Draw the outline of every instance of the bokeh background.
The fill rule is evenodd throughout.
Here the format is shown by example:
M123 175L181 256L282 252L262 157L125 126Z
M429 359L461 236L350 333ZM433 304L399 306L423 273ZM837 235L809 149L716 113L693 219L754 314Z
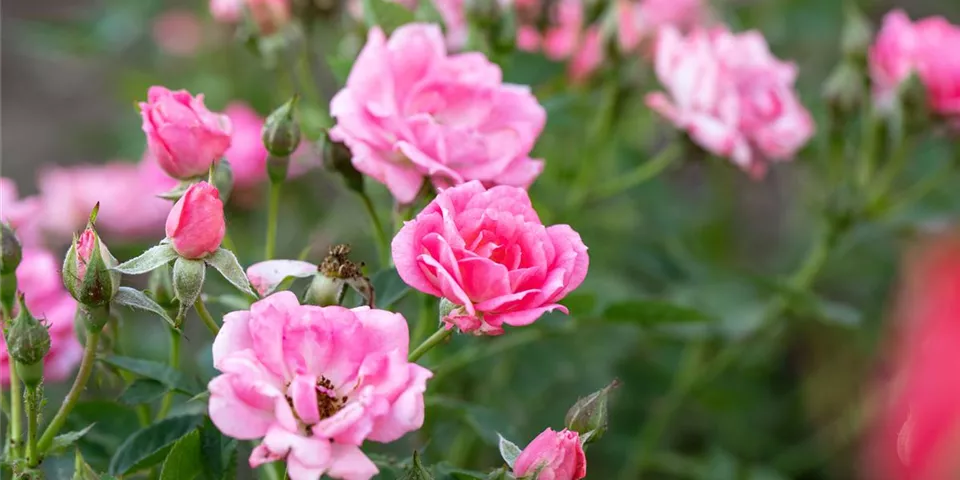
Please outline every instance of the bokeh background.
M569 182L594 155L579 143L600 90L590 85L559 94L539 89L551 118L537 152L547 158L547 170L531 192L545 218L575 226L591 249L591 274L574 299L574 319L550 315L535 327L497 339L458 338L429 359L435 363L454 356L434 381L424 435L382 453L402 456L406 445L426 446L427 460L482 470L498 465L497 431L523 445L546 426L561 427L565 411L577 399L619 377L608 436L588 449L590 479L847 479L855 477L867 414L863 402L869 381L884 375L882 342L903 249L924 229L950 221L960 209L960 190L944 188L898 218L858 229L835 249L815 289L825 315L785 317L775 336L752 344L732 369L676 398L664 395L692 356L707 358L721 346L750 335L773 292L763 280L789 272L806 250L816 224L808 207L821 188L809 164L819 151L812 145L792 164L776 167L763 182L753 182L722 161L692 158L663 177L613 200L575 211L565 210ZM272 77L248 50L208 17L206 2L143 0L7 0L2 3L2 176L15 179L24 195L36 192L36 176L44 166L140 160L145 145L135 104L154 83L203 93L214 111L240 98L265 115L279 101ZM822 120L821 85L838 60L842 10L838 0L733 0L713 3L733 29L761 29L779 58L792 59L800 66L799 88L807 106ZM316 261L333 242L354 243L357 259L376 259L362 206L331 174L317 169L294 181L285 198L279 246L282 257L293 257L310 244ZM709 314L716 321L706 326L645 325L614 317L607 307L632 298L665 298ZM636 96L624 107L618 163L624 170L657 150L666 127L655 121ZM258 260L264 214L255 193L246 205L234 205L228 216L244 264ZM960 2L938 0L860 1L859 5L876 22L890 8L903 7L914 18L937 13L960 23ZM147 319L123 324L128 354L164 359L167 338L161 326ZM563 73L561 66L527 55L506 63L506 78L539 85ZM185 364L203 378L209 346L205 330L190 327ZM343 25L331 22L319 51L330 54L346 48L339 43ZM338 76L318 62L315 73L327 98L335 91ZM939 156L948 145L930 144L919 152L913 174L921 174L927 158ZM390 215L389 198L381 186L372 186L385 215ZM642 474L623 468L628 459L643 454ZM114 248L119 258L132 257L143 245ZM94 448L110 451L106 444L84 446L89 461L96 462ZM91 402L84 414L98 419L97 405ZM401 307L415 313L417 305L407 301Z

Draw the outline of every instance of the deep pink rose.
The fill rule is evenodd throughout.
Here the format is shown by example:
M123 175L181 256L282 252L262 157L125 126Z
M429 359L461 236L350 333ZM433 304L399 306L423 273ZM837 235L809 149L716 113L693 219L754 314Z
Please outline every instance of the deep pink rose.
M399 275L409 285L422 292L444 298L458 306L444 320L451 326L455 325L462 331L477 334L499 335L503 333L503 324L518 326L533 324L543 313L553 310L567 311L558 301L580 285L586 276L589 262L586 248L578 234L567 225L543 226L525 190L516 187L500 186L487 190L477 181L443 190L413 221L407 222L392 241L392 253Z
M871 396L877 408L866 436L865 470L861 478L868 480L940 480L954 478L960 466L956 453L960 447L960 378L944 373L960 363L960 275L960 237L953 233L930 240L906 257L903 280L887 348L883 349L883 370L891 373Z
M440 29L436 25L408 24L397 29L388 41L379 27L371 30L368 41L356 62L344 88L332 99L331 112L338 122L329 134L335 140L344 142L352 152L354 167L384 184L399 202L408 203L414 200L425 179L440 187L471 181L528 187L543 169L543 161L530 159L529 154L545 123L546 113L527 87L501 83L501 69L478 53L447 55Z
M213 163L219 160L230 145L231 124L226 116L213 113L205 107L202 94L192 97L186 90L172 91L160 86L152 86L148 92L148 101L140 103L143 130L146 134L148 148L163 170L173 178L186 179L206 175Z
M548 428L533 440L520 454L516 459L514 465L514 475L519 478L539 472L536 480L578 480L586 477L586 458L577 432L566 430L558 432Z
M18 289L24 294L27 306L32 314L49 326L51 341L51 348L44 360L44 382L60 382L70 378L74 370L80 362L83 350L76 337L74 330L74 318L77 304L64 288L60 273L60 266L52 255L44 249L24 247L22 260L16 271ZM0 334L0 383L9 384L9 358L4 339Z
M84 226L93 207L99 202L98 231L110 236L125 239L142 239L157 236L161 233L164 220L170 210L170 202L155 196L171 189L177 182L165 175L148 155L139 165L126 162L112 162L104 164L46 168L41 172L38 182L42 200L43 215L42 220L44 229L63 239L68 239L71 234Z
M22 245L26 246L39 244L41 240L40 224L42 207L39 199L35 197L19 198L19 192L14 180L0 176L0 221L6 223L13 229Z
M219 196L218 189L206 182L199 182L189 187L183 196L175 204L167 217L165 228L167 237L179 254L183 257L190 259L199 259L213 253L219 248L225 234L226 229L224 215L224 208Z
M655 38L660 28L667 26L672 26L684 30L699 24L704 20L706 8L702 0L617 0L617 9L618 39L621 50L628 51L635 49L643 40Z
M685 37L671 26L660 30L656 51L655 65L658 78L667 91L647 95L647 104L687 133L692 140L711 153L727 158L757 179L763 176L770 161L787 161L813 137L814 125L811 116L799 101L794 86L797 70L793 63L783 62L772 55L763 36L756 31L734 34L722 28L695 30Z
M431 371L407 361L409 339L406 320L399 314L362 307L351 310L337 306L325 307L301 306L292 292L283 291L254 303L249 310L228 313L213 346L214 365L222 374L210 382L209 414L213 422L225 435L242 440L264 439L251 453L250 466L256 467L264 463L285 460L291 480L318 480L323 474L336 479L363 480L372 478L379 470L359 449L364 441L391 442L422 426L424 415L423 394Z

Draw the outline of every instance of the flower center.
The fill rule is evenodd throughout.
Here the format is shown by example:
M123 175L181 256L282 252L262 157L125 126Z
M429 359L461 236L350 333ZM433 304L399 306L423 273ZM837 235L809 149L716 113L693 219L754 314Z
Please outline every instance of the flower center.
M318 392L317 399L319 416L321 420L331 417L337 413L343 408L347 401L347 397L343 396L337 397L335 388L331 381L326 378L321 376L317 382L317 388Z

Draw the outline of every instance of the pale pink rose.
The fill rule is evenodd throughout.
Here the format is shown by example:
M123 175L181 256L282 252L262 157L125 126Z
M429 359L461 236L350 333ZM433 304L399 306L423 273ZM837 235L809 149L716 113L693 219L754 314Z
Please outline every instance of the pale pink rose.
M36 245L41 242L40 223L42 206L40 201L37 197L19 198L19 193L16 183L11 179L0 176L0 220L12 228L21 244L25 246L30 245Z
M153 27L152 31L154 40L161 50L169 55L189 57L195 55L201 46L203 34L202 26L196 15L188 10L171 10L160 15L153 22Z
M960 363L960 276L960 239L955 232L934 238L916 248L906 258L903 278L888 346L883 351L883 370L891 372L890 377L881 381L871 398L875 400L876 411L866 435L863 480L941 480L954 478L960 466L956 453L960 447L960 379L943 373Z
M685 30L701 23L705 17L705 7L702 0L618 0L617 9L618 41L622 50L627 51L633 50L645 39L653 39L660 28L670 26Z
M514 465L514 474L517 478L530 476L538 472L537 480L578 480L586 477L586 458L577 432L565 430L558 432L548 428L527 445L516 459Z
M217 22L230 24L237 23L243 18L245 0L210 0L209 7L212 16Z
M156 197L160 193L170 190L177 182L164 174L148 155L139 165L125 162L111 162L106 164L63 167L53 167L42 170L38 181L42 202L42 222L44 230L53 233L56 238L66 239L85 225L94 206L99 202L98 230L108 236L128 240L152 238L161 234L163 224L171 206L170 202Z
M286 461L288 474L292 480L317 480L323 475L338 479L363 480L372 478L379 470L359 449L364 441L391 442L422 426L424 415L423 394L431 371L407 361L409 339L406 320L399 314L362 307L351 310L337 306L325 307L300 306L294 293L283 291L254 303L249 310L228 313L213 346L213 364L222 374L209 383L209 413L212 421L225 435L242 440L264 439L254 450L249 460L251 467L274 461Z
M690 138L706 150L719 156L728 158L755 178L762 178L770 161L789 161L812 137L815 127L811 116L800 102L793 87L798 69L791 63L781 61L772 55L762 34L753 31L735 35L723 28L709 29L696 29L684 37L672 26L661 29L656 49L655 67L658 78L667 91L650 94L645 98L649 106L689 134Z
M534 210L526 191L517 187L499 186L487 190L477 181L443 190L413 221L407 222L392 241L392 254L400 277L410 286L422 292L444 298L458 306L444 320L451 328L454 324L462 331L477 334L499 335L503 333L503 325L521 326L531 324L547 311L568 311L558 302L581 284L587 273L589 261L586 248L578 234L567 225L544 226Z
M165 229L167 237L179 255L189 259L198 259L214 253L220 246L226 231L223 206L217 188L206 182L200 182L190 186L173 207L166 220Z
M160 86L152 86L148 92L148 101L140 103L143 130L146 134L148 148L163 170L172 177L179 179L186 179L206 175L213 163L219 160L230 145L231 124L226 115L214 114L204 106L202 94L192 97L186 90L172 91Z
M290 0L246 0L246 5L254 21L257 25L262 35L269 35L275 33L289 22L291 18L291 11Z
M414 200L425 180L440 188L472 180L525 187L530 185L543 169L543 162L528 156L545 124L546 113L526 86L502 83L500 68L478 53L448 55L439 28L433 25L409 24L396 29L388 42L380 28L371 29L367 43L357 60L344 88L332 99L331 112L338 122L330 132L331 138L346 143L353 155L353 164L361 172L385 184L399 202L408 203Z
M79 363L82 356L82 348L77 339L74 330L74 318L77 304L63 286L60 271L60 265L50 253L43 249L24 247L22 260L16 271L18 289L24 294L27 307L34 316L48 325L51 339L51 348L44 360L44 382L61 382L69 378ZM4 339L0 334L0 383L9 384L9 358Z
M294 260L268 260L249 266L246 272L249 281L262 297L272 292L287 278L305 278L317 274L318 270L318 266L309 262Z

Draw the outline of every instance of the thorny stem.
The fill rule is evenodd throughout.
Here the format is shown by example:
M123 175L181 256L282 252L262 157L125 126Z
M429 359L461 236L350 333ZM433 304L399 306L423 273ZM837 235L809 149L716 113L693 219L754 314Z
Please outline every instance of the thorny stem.
M9 361L10 385L11 411L10 424L10 445L13 458L19 458L22 453L23 429L22 423L23 413L23 402L22 385L15 367L15 362Z
M38 424L39 416L39 409L42 399L42 390L38 384L31 386L27 386L27 390L25 399L27 420L27 431L26 458L28 466L35 467L40 463L40 456L37 447Z
M94 332L88 330L84 351L79 370L72 386L56 414L44 432L37 446L38 452L46 452L52 444L54 439L65 422L67 417L74 407L86 385L92 371L101 334L99 331Z
M194 307L202 321L215 337L220 332L220 328L209 312L201 298L199 298L194 302Z

